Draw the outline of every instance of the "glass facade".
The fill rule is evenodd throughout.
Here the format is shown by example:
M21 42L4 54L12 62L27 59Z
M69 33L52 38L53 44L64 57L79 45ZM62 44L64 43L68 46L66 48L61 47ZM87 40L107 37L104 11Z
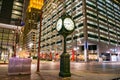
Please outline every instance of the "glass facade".
M24 0L12 0L8 2L8 0L0 0L0 62L1 60L4 61L6 56L6 60L7 60L12 56L13 56L15 50L15 48L17 52L18 48L18 44L20 48L21 47L19 41L22 40L18 37L20 37L18 32L18 34L17 35L17 30L15 29L20 28L19 26L15 26L16 20L18 20L18 18L21 18L23 9L23 4ZM10 24L15 24L13 25L8 25ZM17 45L17 49L16 47ZM4 23L6 24L3 24Z
M14 46L16 38L15 36L16 34L14 30L12 29L0 28L0 61L5 59L4 58L6 55L6 58L9 58L13 55L14 51Z

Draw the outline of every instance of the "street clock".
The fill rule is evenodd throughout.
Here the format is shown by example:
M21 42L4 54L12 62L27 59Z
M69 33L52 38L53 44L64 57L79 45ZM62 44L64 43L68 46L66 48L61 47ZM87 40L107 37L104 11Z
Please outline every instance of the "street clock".
M56 25L56 29L58 32L60 34L64 36L66 36L70 34L74 31L75 27L75 24L72 18L70 18L72 17L66 14L63 14L57 21Z
M56 30L57 30L59 34L63 36L64 40L63 52L60 57L60 69L59 76L62 77L70 77L71 76L70 69L70 55L67 53L66 48L66 37L73 32L75 28L75 24L73 20L70 15L69 15L65 13L57 20L56 26Z

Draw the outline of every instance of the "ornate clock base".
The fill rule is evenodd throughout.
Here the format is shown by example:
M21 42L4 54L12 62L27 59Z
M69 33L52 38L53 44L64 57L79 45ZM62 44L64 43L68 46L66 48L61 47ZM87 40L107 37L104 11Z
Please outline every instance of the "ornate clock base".
M61 57L60 60L60 69L59 76L62 77L71 77L70 68L70 55L66 53L61 53L63 54L59 57Z

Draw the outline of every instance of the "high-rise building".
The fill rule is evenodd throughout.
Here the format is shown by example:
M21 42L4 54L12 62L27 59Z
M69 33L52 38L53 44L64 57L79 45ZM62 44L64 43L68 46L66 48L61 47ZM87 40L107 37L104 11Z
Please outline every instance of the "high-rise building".
M36 52L37 54L36 49L36 34L37 30L35 29L31 29L27 35L27 49L29 52L31 57L32 56L37 56L37 55Z
M112 56L116 56L116 58L119 57L120 53L120 29L120 2L119 2L116 0L63 0L66 2L63 2L59 0L55 0L49 1L51 0L46 0L43 9L43 13L42 30L41 47L41 51L44 52L54 51L55 52L61 53L63 49L63 40L62 36L60 36L56 30L55 25L56 27L56 22L61 15L62 15L64 11L72 17L75 22L75 30L72 34L67 37L67 50L70 54L72 49L76 50L76 55L79 60L85 60L83 61L94 60L98 60L99 57L101 57L105 59L106 60L112 60Z
M24 15L25 19L24 17L25 23L25 25L23 33L24 33L23 40L24 49L27 49L30 53L31 56L37 56L36 47L37 47L36 40L36 36L37 30L36 32L37 28L37 24L40 13L40 10L43 4L43 0L31 0L27 1L29 2L27 7L26 8L24 12L25 12L25 17ZM29 44L33 43L31 44L34 44L30 47L32 48L30 48Z
M19 18L22 18L22 14L23 8L24 4L23 6L24 0L0 0L0 60L3 60L1 61L5 60L5 56L6 56L6 60L8 60L8 57L9 59L12 55L16 54L15 53L18 49L19 39L20 41L19 34L19 30L17 29L20 29L20 26L17 26L21 23L18 24L19 21L20 23L20 19L18 21L18 17ZM20 48L20 45L19 46Z
M24 0L0 0L0 23L13 24L15 24L15 21L19 19L17 18L22 18L23 13L21 12L23 12Z

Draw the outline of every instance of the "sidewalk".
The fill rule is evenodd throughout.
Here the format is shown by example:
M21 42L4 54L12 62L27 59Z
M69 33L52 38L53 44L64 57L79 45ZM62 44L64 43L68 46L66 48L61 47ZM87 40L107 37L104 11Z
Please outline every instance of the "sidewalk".
M120 73L116 74L118 73L115 74L111 73L102 73L98 71L90 72L86 70L82 71L83 70L71 70L71 77L67 78L60 78L59 75L59 70L53 70L55 69L50 70L44 69L40 70L40 72L36 72L36 65L34 64L31 65L31 75L22 75L8 76L7 72L8 70L8 65L6 64L4 65L0 65L0 80L120 80L120 79L114 79L116 78L120 78Z
M59 71L40 71L42 72L38 74L40 75L40 80L111 80L118 77L116 75L110 74L103 74L95 73L81 72L83 71L79 72L72 72L72 76L69 78L63 78L63 79L58 76L59 72L58 74ZM36 78L35 80L37 80ZM116 77L115 77L115 76L116 76Z
M55 70L53 71L54 70L50 71L44 70L43 72L43 70L37 75L40 75L40 80L110 80L114 79L117 80L115 78L119 77L117 76L119 75L109 74L105 74L93 73L89 72L77 71L72 71L71 75L72 74L73 75L69 78L60 78L58 75L59 73L60 72ZM35 80L37 80L36 78Z

